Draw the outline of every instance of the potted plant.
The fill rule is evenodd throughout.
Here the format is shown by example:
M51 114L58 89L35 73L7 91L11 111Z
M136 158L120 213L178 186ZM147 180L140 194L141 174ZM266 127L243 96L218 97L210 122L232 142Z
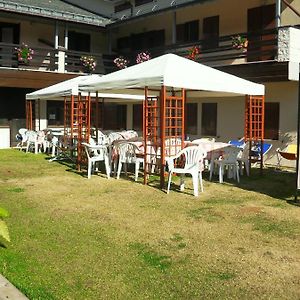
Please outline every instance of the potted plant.
M188 48L188 53L186 57L187 58L191 60L196 61L200 58L200 47L198 46L194 46L189 49Z
M239 35L235 36L233 36L232 39L232 46L234 49L246 51L248 46L248 41L246 37L243 37Z
M114 64L118 67L116 68L122 69L127 68L128 64L129 64L129 60L126 59L122 56L118 56L120 57L115 58L113 62L114 62Z
M151 56L149 52L148 51L145 51L138 53L136 58L136 62L137 64L147 61L151 59Z
M88 56L84 55L82 56L81 56L80 60L82 64L85 68L87 73L91 73L91 72L95 71L97 63L97 62L94 56Z
M23 43L22 43L20 47L15 48L16 54L17 54L17 58L19 63L28 64L33 58L34 50L30 48L27 44Z

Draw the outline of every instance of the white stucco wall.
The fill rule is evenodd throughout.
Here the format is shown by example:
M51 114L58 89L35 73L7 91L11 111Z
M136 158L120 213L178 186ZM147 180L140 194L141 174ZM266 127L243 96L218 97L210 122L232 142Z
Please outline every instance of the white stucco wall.
M279 102L280 107L279 124L279 140L266 140L267 143L271 143L273 146L271 150L265 157L265 162L268 164L276 165L277 161L276 154L276 149L279 148L283 149L289 144L296 143L297 118L298 94L298 82L291 81L287 82L281 82L265 83L266 89L265 102ZM244 136L244 119L245 97L230 97L212 98L187 98L188 102L198 102L198 131L197 135L191 137L192 139L201 137L201 109L202 103L217 103L217 133L216 140L226 142L232 139L237 139ZM289 166L295 166L295 162L283 160L283 164Z
M8 127L0 127L0 149L5 149L10 147L10 128Z

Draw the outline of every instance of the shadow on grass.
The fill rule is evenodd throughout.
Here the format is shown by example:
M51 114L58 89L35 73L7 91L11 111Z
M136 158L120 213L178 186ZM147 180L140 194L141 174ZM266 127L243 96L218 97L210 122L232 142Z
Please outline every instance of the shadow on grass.
M296 173L283 171L268 167L263 169L262 175L259 168L251 168L251 173L249 177L245 175L240 177L240 183L237 183L235 180L224 177L224 184L229 184L244 190L251 191L267 195L276 199L284 201L291 205L300 206L300 201L295 201L296 185ZM73 161L66 159L53 160L53 164L55 162L67 167L66 171L76 174L84 178L87 177L85 169L77 170L76 165ZM147 183L150 187L161 190L165 192L167 182L167 178L165 178L165 182L164 189L161 189L160 184L160 176L153 174L147 179ZM121 178L131 181L137 184L144 184L143 177L143 172L140 172L137 183L134 180L134 172L128 167L128 174L121 173ZM187 195L193 196L193 188L187 188L183 191L179 191L179 183L175 180L172 179L172 183L170 191ZM97 174L106 179L106 174L104 164L99 164L99 169ZM207 182L208 180L209 174L205 171L202 176ZM216 178L211 182L219 182ZM45 159L49 161L52 158L46 157ZM112 178L114 178L112 173Z
M261 175L260 169L255 169L253 168L249 177L245 176L242 176L240 182L237 186L242 189L259 193L264 194L277 199L286 201L288 203L293 205L297 204L298 205L300 204L294 201L296 189L296 173L292 172L281 172L272 168L264 168Z

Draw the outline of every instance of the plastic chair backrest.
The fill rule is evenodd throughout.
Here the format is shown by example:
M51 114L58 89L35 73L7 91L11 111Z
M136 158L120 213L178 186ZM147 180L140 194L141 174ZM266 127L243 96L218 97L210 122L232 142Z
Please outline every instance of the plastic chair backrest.
M221 160L225 163L235 163L237 160L238 154L240 153L241 149L237 147L233 146L230 146L223 149L223 153L221 157Z
M126 142L122 143L118 143L116 147L117 151L119 155L119 160L123 163L135 163L136 159L136 154L139 150L137 146L134 144Z
M177 155L181 154L180 153L185 156L185 164L184 169L189 168L196 165L198 166L200 165L199 162L204 161L202 160L206 157L207 153L199 147L197 146L190 146L185 148Z
M37 132L31 130L27 130L29 131L26 131L25 135L26 135L28 142L36 142L38 137L38 136Z
M86 143L82 143L82 144L85 148L85 149L88 159L94 158L94 159L96 158L100 160L104 160L105 155L107 155L107 151L105 147L96 149L91 148L96 145L95 140L94 142L92 138L90 144Z
M27 133L27 129L25 128L20 128L18 132L19 132L19 134L23 135L21 136L25 135L26 131Z
M239 152L238 158L243 159L248 159L249 157L249 152L250 146L249 142L246 142L243 148L240 153Z

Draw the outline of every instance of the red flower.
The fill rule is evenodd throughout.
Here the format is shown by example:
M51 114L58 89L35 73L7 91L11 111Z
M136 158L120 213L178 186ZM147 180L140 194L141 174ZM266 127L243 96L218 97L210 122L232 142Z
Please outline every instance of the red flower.
M200 50L199 46L194 46L188 50L188 55L185 57L194 61L197 61L200 57Z

